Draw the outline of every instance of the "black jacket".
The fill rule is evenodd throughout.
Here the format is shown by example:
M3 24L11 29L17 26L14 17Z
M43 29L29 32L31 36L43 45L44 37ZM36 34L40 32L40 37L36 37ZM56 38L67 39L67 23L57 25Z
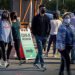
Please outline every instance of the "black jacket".
M45 37L49 35L51 27L50 24L50 18L49 20L48 16L44 15L45 16L40 16L40 14L39 14L35 16L34 15L32 22L32 27L31 28L32 32L34 35L43 36Z

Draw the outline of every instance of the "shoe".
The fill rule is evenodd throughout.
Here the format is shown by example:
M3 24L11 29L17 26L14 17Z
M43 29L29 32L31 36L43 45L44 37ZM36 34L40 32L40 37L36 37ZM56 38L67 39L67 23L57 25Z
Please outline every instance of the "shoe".
M3 66L1 62L0 63L0 67L2 67Z
M43 70L44 70L48 69L44 66L41 66L42 71Z
M38 69L40 68L38 64L34 64L32 65Z
M52 57L56 58L58 56L54 55Z
M6 68L10 65L9 64L6 60L4 63L4 67Z
M63 72L59 72L59 75L64 75L64 73Z
M45 56L48 57L48 53L46 53Z
M19 65L21 65L25 63L25 61L20 60L19 63Z

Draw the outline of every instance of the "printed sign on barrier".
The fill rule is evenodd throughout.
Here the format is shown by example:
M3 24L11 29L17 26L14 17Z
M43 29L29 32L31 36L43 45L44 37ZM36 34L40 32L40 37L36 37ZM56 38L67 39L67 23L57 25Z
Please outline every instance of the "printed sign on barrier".
M26 28L22 28L21 30L20 28L20 33L21 41L23 49L24 54L26 59L34 59L36 57L36 53L33 42L30 30L29 28L25 29Z

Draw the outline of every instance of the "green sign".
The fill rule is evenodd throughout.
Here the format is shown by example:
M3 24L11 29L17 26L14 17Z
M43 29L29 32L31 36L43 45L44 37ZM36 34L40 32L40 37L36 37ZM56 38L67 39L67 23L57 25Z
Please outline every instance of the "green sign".
M36 57L36 53L33 42L30 30L28 27L28 29L22 28L21 30L20 28L20 33L21 41L23 49L24 54L26 59L34 59Z

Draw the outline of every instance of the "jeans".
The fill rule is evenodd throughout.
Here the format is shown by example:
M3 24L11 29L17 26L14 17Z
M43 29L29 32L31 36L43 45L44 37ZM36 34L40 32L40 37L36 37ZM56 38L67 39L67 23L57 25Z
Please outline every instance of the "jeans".
M63 74L60 74L64 72L64 68L66 65L67 73L69 75L70 75L70 58L69 54L71 50L70 47L67 47L65 50L61 51L59 49L59 51L61 55L61 64L59 73L61 73L58 75L62 75Z
M38 62L40 61L41 66L44 66L44 61L42 56L43 46L43 40L47 39L45 38L47 37L35 36L36 41L38 49L38 51L34 64L40 63Z
M53 43L53 54L57 53L56 52L56 35L51 35L49 39L48 47L47 50L47 54L49 52L52 41Z

